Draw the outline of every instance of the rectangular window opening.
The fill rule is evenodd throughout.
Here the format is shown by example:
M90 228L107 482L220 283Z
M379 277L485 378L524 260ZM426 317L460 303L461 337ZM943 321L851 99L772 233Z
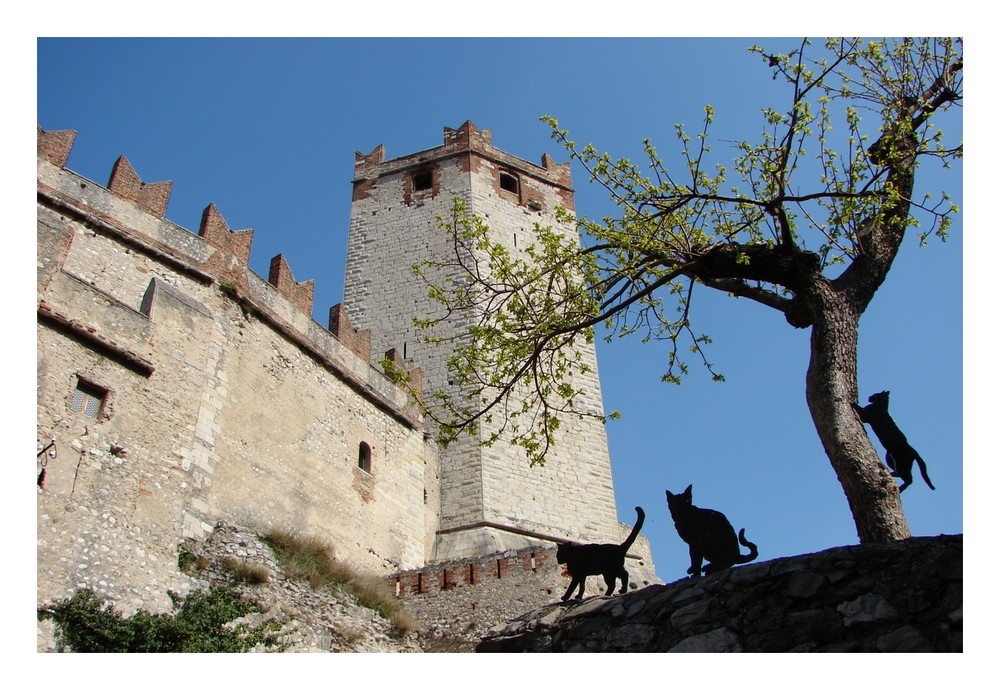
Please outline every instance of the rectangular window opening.
M501 189L514 193L518 193L518 178L513 174L506 172L501 172L499 177Z
M432 189L433 176L431 170L422 170L414 173L412 178L414 191L420 191Z
M98 419L108 391L93 384L87 382L81 379L77 381L77 386L70 400L70 407L71 411L84 414L87 418Z

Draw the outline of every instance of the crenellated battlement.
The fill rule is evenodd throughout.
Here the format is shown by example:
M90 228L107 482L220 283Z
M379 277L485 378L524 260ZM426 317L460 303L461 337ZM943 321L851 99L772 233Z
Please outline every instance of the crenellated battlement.
M271 259L268 282L277 288L281 295L295 304L303 313L311 314L313 309L314 281L310 280L302 282L296 282L290 268L283 255L279 254Z
M59 168L64 168L67 161L77 134L75 130L66 130L46 132L38 125L37 130L37 143L38 157L43 158Z
M432 564L424 568L399 573L391 577L397 596L405 598L410 596L443 592L461 587L489 585L497 580L537 575L545 581L559 583L561 567L556 563L556 548L537 546L482 556Z
M249 262L254 233L251 229L232 231L215 204L211 203L203 211L198 233L208 244L220 250L212 263L213 272L227 282L241 283Z
M102 190L82 181L75 184L62 184L39 175L39 192L89 224L93 229L111 232L143 251L177 262L205 280L216 282L226 295L273 324L308 352L335 368L344 354L332 356L327 334L388 381L384 371L371 360L371 332L354 330L339 304L331 308L329 324L317 340L318 325L312 319L315 284L313 280L297 281L284 255L280 253L271 259L266 284L277 293L278 301L268 297L259 277L248 267L255 232L251 229L232 230L215 204L211 203L205 208L196 234L165 219L173 182L144 182L124 154L114 164L107 188ZM38 156L68 175L79 177L65 168L77 133L71 130L46 131L38 126ZM131 208L103 201L84 199L81 195L99 195L103 191L129 203ZM415 424L420 412L404 403L401 413ZM132 218L136 214L153 216L157 222ZM406 399L404 391L389 397L396 401ZM359 382L357 387L371 392L373 386ZM411 371L411 380L420 381L420 373ZM193 246L199 238L203 246ZM358 370L355 365L346 370Z
M479 129L469 120L456 129L444 127L443 142L440 146L398 158L387 160L385 146L379 143L368 155L356 151L355 160L354 200L362 199L370 192L375 180L411 169L457 157L473 157L487 160L502 167L530 177L559 190L561 203L572 211L574 207L570 163L558 163L547 153L542 155L540 166L496 148L492 145L492 134L490 129ZM463 164L466 169L474 167L473 163L467 162Z
M342 304L337 304L330 308L329 315L329 329L333 335L365 361L370 361L371 353L371 329L358 330L353 327Z
M145 183L140 178L127 158L123 155L119 157L114 166L108 184L108 189L119 196L131 200L158 218L164 218L172 187L172 182Z

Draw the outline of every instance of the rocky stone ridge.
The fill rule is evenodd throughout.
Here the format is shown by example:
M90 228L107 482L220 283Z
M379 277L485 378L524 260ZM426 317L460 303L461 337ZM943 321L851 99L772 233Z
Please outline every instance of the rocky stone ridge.
M782 652L832 651L899 652L962 652L963 535L943 535L883 544L838 547L820 552L747 565L702 578L690 578L664 585L653 585L617 597L594 597L581 601L545 605L489 632L476 647L477 652Z
M267 568L268 576L264 583L238 585L242 592L259 603L262 611L239 619L235 623L257 624L276 619L281 625L279 636L280 648L260 647L252 651L317 652L420 652L424 651L415 633L400 634L390 623L373 610L362 606L345 594L326 588L315 590L305 581L287 578L272 551L253 530L220 522L206 541L187 540L182 548L200 563L189 570L198 587L233 583L233 576L224 561L230 559Z

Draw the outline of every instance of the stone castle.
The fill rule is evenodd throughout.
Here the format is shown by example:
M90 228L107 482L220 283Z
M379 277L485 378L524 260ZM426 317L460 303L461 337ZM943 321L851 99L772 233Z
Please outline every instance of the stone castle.
M388 358L425 391L449 388L445 349L427 345L412 320L434 308L410 267L447 247L435 216L447 214L456 196L490 224L491 232L513 252L522 252L534 222L576 232L555 218L556 206L574 209L569 167L544 156L538 166L492 147L490 132L467 122L457 129L444 128L444 145L388 161L383 147L356 156L343 303L330 308L327 328L313 320L313 281L297 282L282 254L272 258L266 281L248 269L253 230L231 230L215 205L205 208L197 234L165 220L171 182L144 183L125 157L118 158L105 188L65 168L76 132L38 130L37 195L37 278L38 602L54 600L85 586L129 609L169 607L168 590L183 592L193 585L177 566L177 546L186 539L205 540L219 521L255 527L278 526L325 538L335 545L338 558L400 582L426 581L422 573L446 573L469 573L459 584L471 586L516 560L529 574L545 563L548 597L559 581L551 551L559 541L621 541L631 526L618 523L605 430L599 421L566 420L572 443L559 444L544 466L530 468L521 451L499 443L488 449L467 438L442 450L408 390L394 384L379 363ZM639 536L627 564L635 583L657 582L647 542ZM577 377L594 412L603 412L595 353L589 350L590 372ZM462 322L442 324L437 335L458 333Z

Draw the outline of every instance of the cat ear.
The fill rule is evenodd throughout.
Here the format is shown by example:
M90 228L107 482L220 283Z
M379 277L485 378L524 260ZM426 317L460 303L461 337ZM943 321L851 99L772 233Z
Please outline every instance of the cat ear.
M692 493L692 487L694 486L689 484L687 488L684 490L683 494L690 496Z

